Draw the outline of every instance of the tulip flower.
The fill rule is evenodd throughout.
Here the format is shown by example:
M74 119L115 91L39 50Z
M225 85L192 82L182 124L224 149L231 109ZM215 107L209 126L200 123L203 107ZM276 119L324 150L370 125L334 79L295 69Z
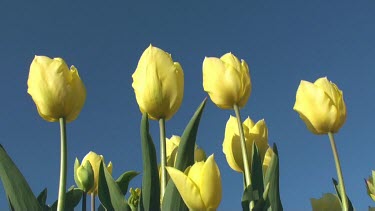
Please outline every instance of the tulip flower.
M328 134L329 132L334 133L338 132L339 130L345 122L346 118L346 108L344 100L342 91L333 83L329 81L325 76L324 78L320 78L313 83L306 81L301 81L297 91L296 97L296 101L293 109L298 112L301 118L305 123L307 127L312 133L317 134Z
M68 122L75 120L78 116L84 104L86 97L86 92L85 87L78 74L77 69L73 66L69 69L64 60L60 58L51 59L45 56L35 56L35 57L31 64L27 83L29 87L27 91L31 96L37 106L38 112L43 119L50 122L54 122L59 121L60 118L64 118Z
M340 201L337 195L335 194L328 193L324 194L322 198L318 199L316 199L312 198L311 200L312 210L315 211L341 211L342 209Z
M180 136L173 135L170 139L166 138L166 150L167 166L175 167L174 166L175 162L177 158L177 153L179 144L181 139ZM203 149L198 147L198 145L195 145L194 157L194 161L196 162L203 161L206 159L206 155L204 150Z
M132 87L133 87L138 105L142 113L147 113L151 119L157 120L160 119L169 119L176 113L180 106L183 98L184 90L184 75L180 64L173 61L171 55L158 48L151 45L143 52L136 69L132 76L133 80Z
M91 194L97 195L98 189L99 173L100 163L105 161L102 155L99 155L94 152L91 151L83 158L82 163L84 163L87 161L89 161L92 167L93 173L94 171L94 184L91 189L88 190L88 193ZM108 173L112 173L112 164L110 161L106 169L110 172Z
M94 172L92 168L91 163L87 160L86 159L85 163L80 164L78 159L76 158L74 166L74 179L78 187L87 193L94 185Z
M182 172L172 167L166 167L169 174L171 178L175 184L182 198L187 206L191 210L215 210L219 206L222 196L222 189L220 172L212 154L206 161L197 162L193 165L185 170L185 172Z
M237 57L230 53L227 53L220 58L210 57L206 57L203 62L203 85L204 89L209 95L211 99L219 108L226 109L233 109L234 104L240 107L245 106L247 102L251 92L251 84L248 65L244 60L239 61Z
M231 168L236 171L240 172L244 172L243 155L242 157L240 138L239 130L236 117L230 116L227 122L225 130L225 135L223 143L223 152L225 155L228 163ZM249 117L243 122L244 133L247 151L248 163L251 164L252 160L252 149L254 141L258 148L259 154L263 163L267 149L269 148L268 143L268 130L265 121L262 119L255 124Z
M366 180L365 180L367 192L369 196L370 196L373 201L375 201L375 188L374 181L375 175L375 171L372 171L372 175Z

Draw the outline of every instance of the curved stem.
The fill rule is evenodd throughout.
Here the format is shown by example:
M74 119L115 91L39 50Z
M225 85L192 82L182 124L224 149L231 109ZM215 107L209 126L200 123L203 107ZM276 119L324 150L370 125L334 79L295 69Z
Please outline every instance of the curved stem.
M165 165L166 167L166 146L165 127L165 119L161 118L163 119L159 119L160 138L160 145L161 163L161 188L160 186L161 199L161 201L164 195L167 179L166 170Z
M60 173L59 190L58 201L57 210L60 211L64 211L65 207L65 199L66 185L67 165L67 148L66 129L66 123L65 118L61 118L59 119L60 125L61 147L60 167Z
M234 105L234 109L237 119L238 126L240 135L241 143L241 148L243 161L245 178L245 186L248 187L251 183L250 176L250 172L248 160L247 158L248 158L246 145L245 138L243 130L242 122L241 120L239 108L237 105Z
M337 172L339 184L339 189L341 197L342 205L342 210L344 211L348 210L348 200L346 196L345 186L344 183L343 176L340 163L338 154L334 138L333 134L330 131L328 134L330 141L334 157Z

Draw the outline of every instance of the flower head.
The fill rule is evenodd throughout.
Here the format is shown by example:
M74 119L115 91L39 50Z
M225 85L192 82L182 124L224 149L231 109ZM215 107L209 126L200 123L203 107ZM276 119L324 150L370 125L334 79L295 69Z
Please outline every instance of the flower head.
M239 61L237 57L230 53L227 53L220 58L210 57L206 57L203 62L203 85L204 89L209 95L211 99L219 108L226 109L232 109L235 104L240 107L244 107L247 102L251 92L251 84L249 70L247 63L243 60Z
M88 190L88 193L97 195L98 190L99 172L99 168L102 161L105 167L104 159L102 155L99 155L94 152L91 151L83 158L82 163L84 163L87 161L89 161L92 167L92 169L94 173L94 184L90 190ZM112 164L110 161L106 169L110 172L108 173L112 173Z
M305 123L307 127L312 133L317 134L326 134L330 132L335 133L340 129L345 122L346 118L346 106L343 98L343 94L341 90L333 83L325 77L324 78L320 78L313 83L306 81L301 81L297 91L296 97L296 101L293 109L298 112L301 118Z
M172 167L166 167L167 170L171 178L175 184L182 198L189 209L194 210L210 210L215 209L219 206L222 196L222 189L220 172L212 154L206 161L196 162L193 166L189 167L183 172L180 171Z
M240 172L244 172L242 151L241 150L241 146L239 130L237 121L236 117L231 116L227 122L225 130L225 135L223 143L223 152L225 155L228 163L231 168L236 171ZM262 163L263 162L267 149L269 148L268 143L268 130L264 120L259 121L255 124L249 117L243 122L243 126L246 146L249 164L251 164L252 160L251 154L254 141L259 151Z
M38 112L43 119L52 122L59 121L59 118L65 118L67 122L75 120L78 116L84 104L86 97L86 89L78 74L77 69L73 66L69 69L64 60L60 58L51 59L45 56L35 56L35 57L31 64L27 83L29 87L27 91L31 96L37 106Z
M143 52L136 69L132 76L133 80L132 87L133 87L138 105L142 113L147 113L151 119L159 119L163 118L167 120L171 118L176 113L180 106L183 98L184 90L184 74L181 65L177 62L173 62L171 55L158 48L151 45Z

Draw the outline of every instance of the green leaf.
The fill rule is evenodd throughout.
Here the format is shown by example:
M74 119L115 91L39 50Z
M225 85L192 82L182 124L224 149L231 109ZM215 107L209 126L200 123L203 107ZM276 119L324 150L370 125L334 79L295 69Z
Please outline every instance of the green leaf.
M122 210L130 211L130 209L119 187L106 168L103 167L103 162L101 162L99 170L98 192L98 196L101 203L107 210L115 210L124 211Z
M255 202L261 198L263 194L264 190L262 164L258 149L254 141L252 149L252 157L251 180L251 184L253 188L253 194L255 201Z
M6 194L9 202L9 207L14 210L42 210L41 206L40 206L38 201L35 197L31 189L22 174L3 148L0 143L0 177L2 181L4 188Z
M338 183L333 177L332 180L337 194L340 200L340 201L342 205L342 198L340 192L340 188ZM346 196L348 200L348 205L349 207L348 206L349 211L353 211L354 209L351 201L347 195Z
M46 188L38 195L37 199L39 203L41 206L46 205L47 193L47 188Z
M139 174L139 172L133 171L128 171L124 173L116 180L116 181L123 195L126 195L128 191L128 187L129 183L133 178Z
M279 184L279 163L278 152L276 144L274 144L273 147L273 151L274 153L272 157L264 179L264 188L269 182L269 190L266 205L267 207L271 208L272 211L276 211L283 210L283 209L280 197Z
M196 138L199 124L202 113L207 99L205 99L200 105L189 122L184 131L179 145L178 150L175 167L183 172L188 166L194 165L194 154ZM187 211L188 209L181 197L175 185L172 180L169 180L166 189L163 200L162 207L164 211L175 211L173 210Z
M251 185L247 186L249 187L246 187L243 193L243 194L242 198L241 203L243 210L244 211L250 211L250 210L249 206L251 201L254 201L253 194L253 189Z
M79 203L82 197L83 192L81 189L75 188L73 187L75 186L71 186L65 194L66 194L65 209L67 211L74 211L74 209ZM58 200L56 200L51 207L51 209L52 211L56 211L57 209Z
M155 148L154 144L150 135L149 130L148 116L145 112L142 117L141 126L141 134L142 150L143 166L142 189L141 193L143 201L142 207L143 205L144 210L160 210L160 188L159 173Z

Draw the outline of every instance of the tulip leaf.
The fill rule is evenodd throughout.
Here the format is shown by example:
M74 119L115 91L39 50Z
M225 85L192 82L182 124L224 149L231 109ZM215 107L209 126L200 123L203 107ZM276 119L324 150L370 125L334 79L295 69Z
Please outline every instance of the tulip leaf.
M340 191L340 187L337 181L333 178L332 179L333 183L337 194L342 205L342 199ZM348 200L348 205L349 207L348 206L349 211L353 211L354 209L351 201L347 195L346 196Z
M265 187L268 183L269 185L269 190L266 205L266 207L270 206L270 208L274 211L283 210L283 209L280 197L279 184L279 163L278 152L276 144L274 144L273 147L273 152L274 152L265 176L264 183Z
M128 171L124 173L116 180L116 181L123 195L127 195L126 194L128 190L128 187L129 183L133 178L139 174L139 172L133 171Z
M249 206L251 201L254 201L253 195L253 191L254 191L252 187L252 185L248 185L250 186L246 187L243 193L243 194L242 198L241 203L243 210L244 211L250 211L250 207Z
M70 211L74 211L74 209L79 203L82 197L83 192L82 190L78 188L74 188L74 186L71 186L65 194L66 199L65 204L65 208L64 210ZM51 207L51 209L52 211L56 211L57 209L58 200L56 200Z
M140 210L160 210L160 189L159 172L157 162L156 152L155 147L150 134L149 133L149 129L148 116L145 112L142 117L141 126L141 134L142 150L143 166L142 189L141 193L142 197L143 207L144 208Z
M251 180L251 184L253 188L253 195L255 199L255 201L259 200L262 197L264 189L263 182L263 177L262 164L258 148L255 143L256 142L253 142L252 153L252 157Z
M8 199L10 209L13 210L42 210L42 209L38 201L34 195L31 189L22 174L9 156L4 149L0 143L0 177L2 181L4 189Z
M101 161L99 171L98 192L98 196L101 203L107 210L130 210L130 209L119 187L108 171L103 165L103 161L102 163Z
M183 171L189 166L194 165L194 154L196 138L199 124L201 116L207 100L207 98L203 100L203 101L197 109L185 129L181 137L181 140L178 149L175 167L179 170ZM163 199L162 210L169 211L179 210L183 211L187 211L188 209L181 197L175 185L172 180L169 180L166 189Z
M37 199L39 203L42 207L45 205L46 205L47 193L47 188L46 188L38 195Z

